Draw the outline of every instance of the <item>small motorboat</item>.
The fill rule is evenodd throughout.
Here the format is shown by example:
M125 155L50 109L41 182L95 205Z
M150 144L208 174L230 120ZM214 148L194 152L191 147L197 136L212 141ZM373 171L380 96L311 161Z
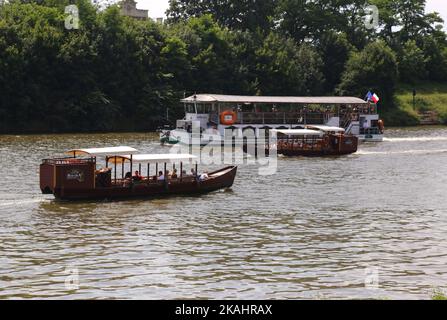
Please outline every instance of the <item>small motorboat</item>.
M64 158L45 159L40 166L40 187L43 194L53 194L57 199L66 200L113 199L155 197L170 195L204 194L222 189L229 188L233 185L237 171L237 166L230 166L214 172L199 175L197 158L189 154L139 154L136 149L129 147L113 147L109 148L87 149L79 149L68 151L71 156ZM100 156L105 157L105 167L97 171L97 160ZM192 166L192 173L188 175L184 169L184 164ZM141 176L142 166L147 167L146 176ZM169 175L168 166L172 166L172 175ZM132 174L134 168L138 169L136 176ZM120 167L120 177L118 177L118 167ZM151 170L155 170L155 175L151 175ZM113 165L112 169L109 165Z

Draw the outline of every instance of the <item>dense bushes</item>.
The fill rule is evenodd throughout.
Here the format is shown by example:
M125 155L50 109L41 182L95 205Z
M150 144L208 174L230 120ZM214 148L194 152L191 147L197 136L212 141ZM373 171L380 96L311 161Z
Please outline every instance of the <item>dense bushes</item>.
M307 1L279 0L257 1L171 1L168 23L163 25L149 21L140 21L121 16L117 5L100 9L87 0L76 0L80 15L80 27L77 31L64 29L64 7L72 2L68 0L13 0L0 6L0 132L31 132L151 130L164 123L167 107L173 117L179 116L178 99L195 92L210 92L234 94L295 95L318 95L338 93L363 97L368 90L375 90L382 98L382 110L393 107L394 88L397 82L444 81L447 77L447 43L444 32L437 25L440 21L437 15L426 15L423 11L425 0L374 1L381 11L381 24L376 30L367 30L364 25L365 1L354 0L342 1L323 0ZM402 20L406 13L411 19Z

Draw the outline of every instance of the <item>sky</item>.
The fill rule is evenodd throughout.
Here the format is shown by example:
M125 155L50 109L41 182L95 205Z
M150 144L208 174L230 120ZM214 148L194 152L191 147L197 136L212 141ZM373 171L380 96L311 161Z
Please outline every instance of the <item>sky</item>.
M168 7L169 0L136 0L138 4L137 3L137 8L141 9L145 9L149 10L149 16L153 18L163 17L165 16L165 12ZM447 30L447 9L446 0L427 0L427 12L431 12L435 11L440 13L443 18L445 22L444 25L444 29Z

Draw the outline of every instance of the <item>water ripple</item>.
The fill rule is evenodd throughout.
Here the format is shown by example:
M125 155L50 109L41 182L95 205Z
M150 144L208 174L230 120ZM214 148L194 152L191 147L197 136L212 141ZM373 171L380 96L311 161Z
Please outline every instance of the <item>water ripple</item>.
M346 157L325 159L283 158L278 163L278 173L273 176L258 176L256 166L241 166L232 191L222 191L199 197L180 197L149 201L99 202L71 203L54 201L51 197L39 195L37 170L40 159L77 147L78 141L84 141L86 146L102 146L115 143L135 146L147 153L161 150L156 141L156 136L150 134L31 136L0 136L0 158L7 159L10 166L0 168L4 182L0 187L0 298L127 299L225 299L428 298L433 287L445 287L447 279L447 201L445 195L447 180L447 132L444 128L426 129L421 128L413 130L388 130L389 138L382 144L363 144L357 154ZM379 285L377 289L365 289L365 271L378 267ZM79 288L66 287L72 271L79 275Z

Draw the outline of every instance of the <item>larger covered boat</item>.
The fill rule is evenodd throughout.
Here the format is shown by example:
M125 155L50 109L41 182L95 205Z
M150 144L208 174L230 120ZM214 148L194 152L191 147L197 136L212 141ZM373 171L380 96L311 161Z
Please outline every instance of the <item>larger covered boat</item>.
M331 127L340 127L344 129L346 134L354 135L362 141L383 141L384 125L377 112L377 105L355 97L282 97L260 96L244 96L209 94L197 94L181 100L185 109L185 118L177 121L175 129L162 131L160 141L165 144L196 144L199 139L194 140L193 133L195 128L199 131L200 145L208 145L214 143L222 143L227 131L231 131L232 140L243 140L245 135L248 131L258 137L272 129L281 130L301 129L307 125L323 125Z
M232 187L238 167L231 166L210 173L198 174L198 164L195 156L187 154L138 154L136 149L129 147L112 147L110 148L80 149L68 151L69 157L48 159L43 160L40 166L40 189L45 194L53 194L57 199L70 200L99 199L117 199L139 197L152 197L176 194L201 194ZM104 168L97 168L97 157L104 157L105 164ZM186 165L192 167L190 173L186 173ZM146 175L141 174L144 168ZM134 174L133 169L137 169Z

